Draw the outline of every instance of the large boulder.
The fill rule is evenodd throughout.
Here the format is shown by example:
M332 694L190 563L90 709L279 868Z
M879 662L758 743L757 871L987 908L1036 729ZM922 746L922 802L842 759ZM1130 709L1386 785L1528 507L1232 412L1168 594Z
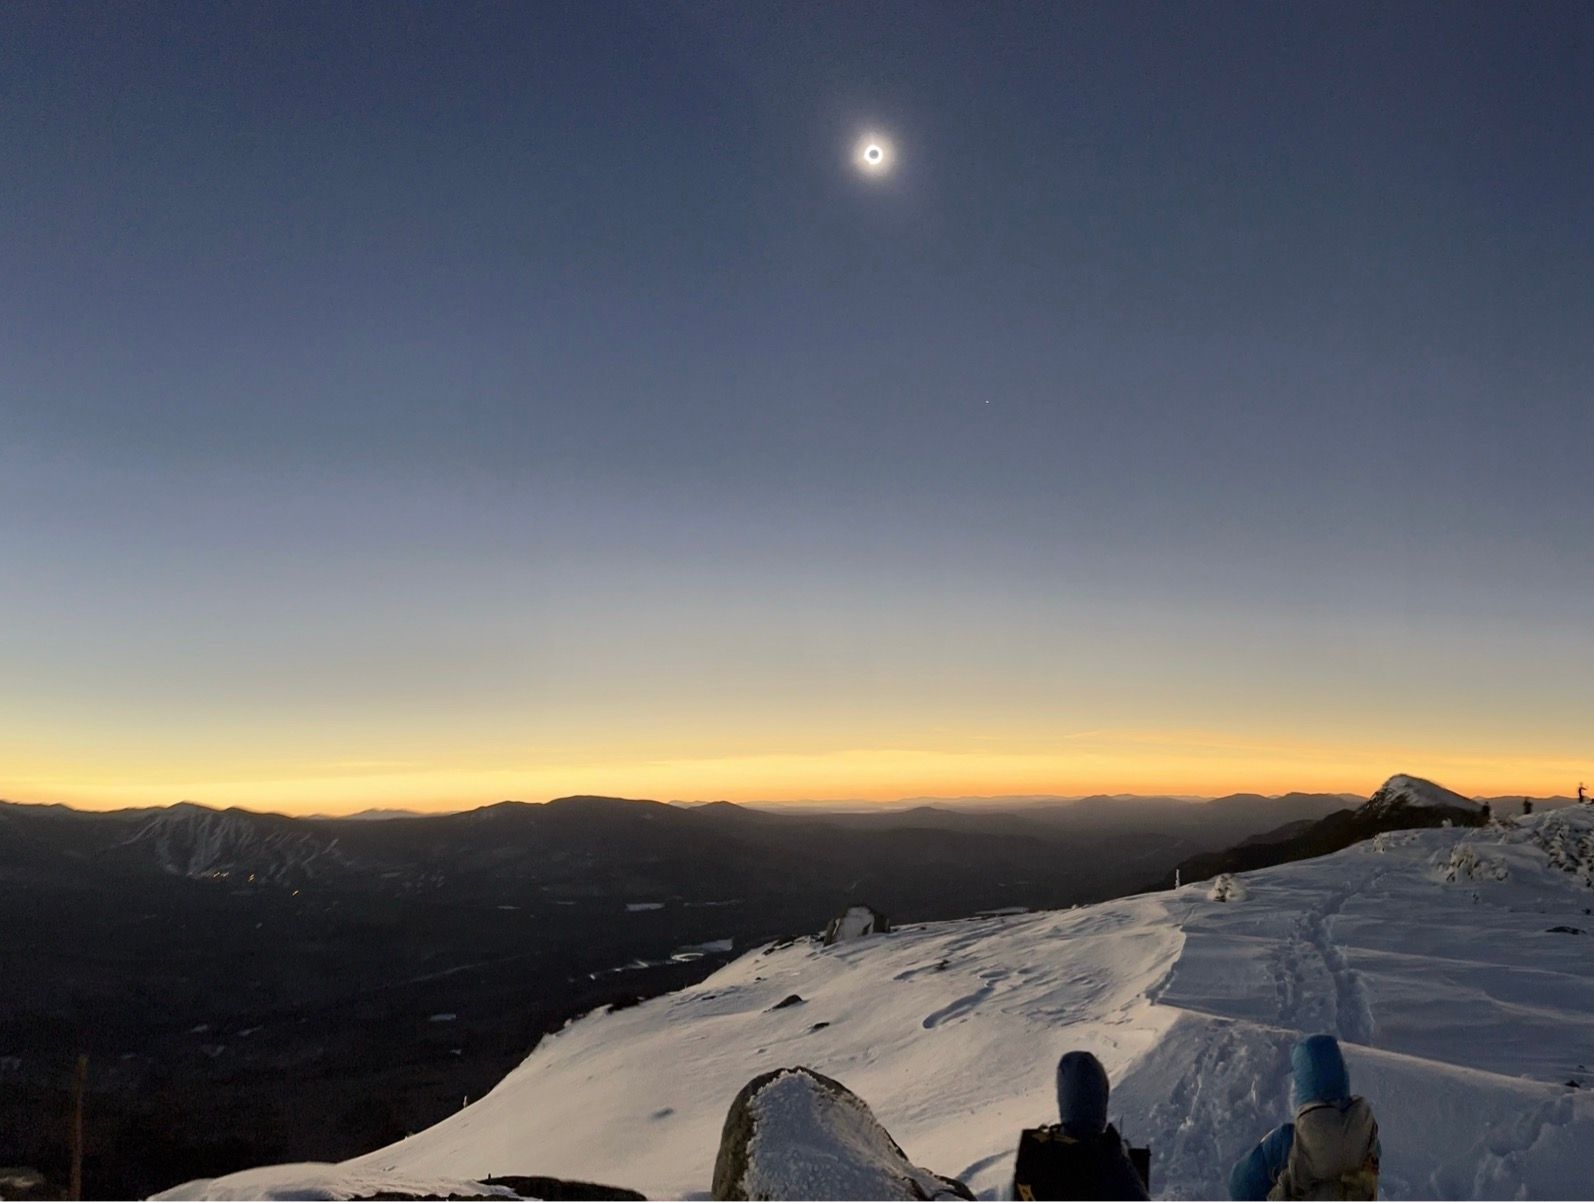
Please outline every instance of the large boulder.
M889 921L886 916L865 905L854 905L832 920L828 925L822 937L823 946L827 946L873 934L889 933L890 929Z
M896 1199L973 1198L965 1184L913 1165L862 1100L838 1082L805 1067L778 1069L755 1077L735 1097L726 1118L714 1170L711 1196L716 1199Z

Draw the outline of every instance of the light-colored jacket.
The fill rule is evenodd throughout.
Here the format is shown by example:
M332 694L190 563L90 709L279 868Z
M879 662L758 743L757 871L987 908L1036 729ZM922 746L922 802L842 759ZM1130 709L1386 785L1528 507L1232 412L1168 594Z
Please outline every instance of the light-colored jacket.
M1297 1120L1274 1129L1234 1165L1229 1178L1230 1197L1238 1202L1261 1202L1265 1199L1375 1199L1381 1150L1376 1125L1367 1102L1350 1094L1348 1070L1336 1037L1322 1032L1302 1038L1291 1050L1292 1088ZM1307 1128L1302 1135L1297 1134L1297 1123Z
M1352 1199L1374 1199L1377 1195L1379 1141L1376 1121L1365 1099L1355 1097L1339 1102L1316 1102L1305 1105L1296 1113L1287 1161L1266 1197L1273 1200Z

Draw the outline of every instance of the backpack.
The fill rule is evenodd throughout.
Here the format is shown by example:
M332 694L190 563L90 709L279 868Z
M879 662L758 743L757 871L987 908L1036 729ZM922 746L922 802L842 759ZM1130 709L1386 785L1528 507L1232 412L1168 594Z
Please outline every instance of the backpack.
M1379 1156L1377 1125L1365 1100L1356 1096L1344 1104L1321 1102L1305 1105L1296 1113L1293 1137L1285 1166L1267 1196L1270 1200L1377 1199Z
M1065 1134L1059 1125L1025 1129L1021 1134L1015 1165L1012 1195L1021 1202L1080 1199L1143 1199L1148 1196L1150 1157L1148 1148L1130 1148L1111 1124L1100 1135L1078 1138Z

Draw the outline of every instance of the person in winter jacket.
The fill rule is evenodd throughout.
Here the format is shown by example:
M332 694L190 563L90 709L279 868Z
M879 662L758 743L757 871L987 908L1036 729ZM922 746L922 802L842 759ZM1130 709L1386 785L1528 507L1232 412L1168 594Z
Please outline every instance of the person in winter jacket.
M1376 1122L1366 1101L1350 1094L1348 1072L1336 1038L1322 1033L1302 1039L1292 1051L1294 1122L1277 1127L1233 1167L1228 1181L1231 1199L1259 1202L1264 1199L1376 1199L1381 1150Z
M1098 1058L1087 1052L1075 1051L1065 1054L1058 1063L1056 1078L1060 1122L1054 1126L1026 1130L1020 1139L1012 1195L1025 1202L1055 1199L1147 1200L1147 1186L1130 1157L1130 1150L1116 1129L1108 1123L1109 1080Z

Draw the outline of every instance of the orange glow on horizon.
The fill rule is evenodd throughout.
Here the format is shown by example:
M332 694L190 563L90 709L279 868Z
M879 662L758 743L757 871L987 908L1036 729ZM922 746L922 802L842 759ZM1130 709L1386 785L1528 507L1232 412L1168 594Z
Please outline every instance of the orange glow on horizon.
M90 810L169 804L180 800L289 813L349 813L376 807L439 811L469 809L507 799L537 801L572 794L599 794L672 800L791 801L803 800L894 801L907 797L978 797L1016 795L1158 794L1216 796L1232 793L1347 792L1365 796L1397 771L1424 776L1465 795L1568 795L1590 774L1588 764L1563 755L1487 756L1411 746L1372 746L1349 749L1285 742L1242 742L1217 734L1090 731L1045 748L1016 750L887 748L675 757L615 755L480 766L372 759L245 768L212 763L199 773L150 764L98 764L93 772L66 773L40 765L0 783L12 800L59 802Z

